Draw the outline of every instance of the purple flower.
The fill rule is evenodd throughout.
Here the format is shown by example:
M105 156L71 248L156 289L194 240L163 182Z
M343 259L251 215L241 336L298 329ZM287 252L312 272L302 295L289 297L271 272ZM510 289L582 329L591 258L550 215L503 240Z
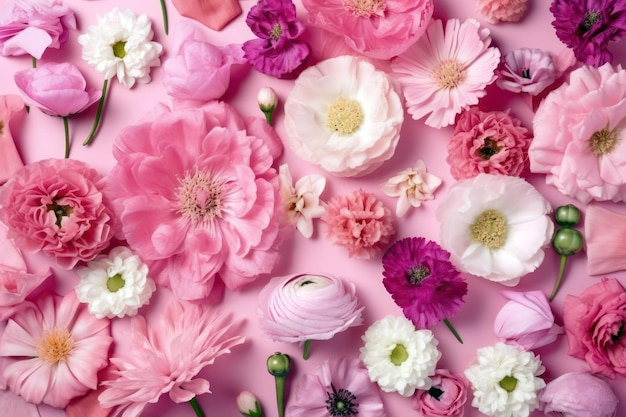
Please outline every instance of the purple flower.
M612 60L612 55L607 48L608 42L620 40L626 33L626 0L554 0L550 8L555 19L552 23L560 40L566 45L572 49L577 60L586 64L598 67Z
M551 56L548 52L538 49L522 48L507 53L504 57L503 68L496 71L499 77L496 83L500 88L517 93L523 92L536 96L553 83L558 75Z
M429 328L440 321L451 317L460 311L463 304L462 298L467 292L467 284L449 260L451 254L432 241L427 241L423 238L410 237L398 241L391 246L382 259L384 274L383 284L397 305L401 307L405 316L419 329Z
M259 38L247 41L243 44L244 56L259 72L279 78L288 78L295 77L304 66L310 53L309 45L298 39L304 30L304 25L297 20L295 6L291 0L261 0L250 9L245 21L255 35Z

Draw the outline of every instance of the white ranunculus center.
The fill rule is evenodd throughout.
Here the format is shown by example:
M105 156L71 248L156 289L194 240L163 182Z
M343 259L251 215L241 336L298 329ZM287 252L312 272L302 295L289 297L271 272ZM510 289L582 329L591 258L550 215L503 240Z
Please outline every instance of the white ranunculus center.
M473 241L480 243L492 250L499 249L506 243L507 233L507 221L505 216L500 211L493 209L488 209L479 215L470 227L470 236Z
M194 221L211 220L216 217L221 217L221 205L224 191L222 182L214 179L205 173L197 170L194 175L187 175L181 180L181 184L178 191L178 197L180 208L180 213Z
M438 67L433 74L435 81L440 88L451 89L457 88L465 79L466 75L464 67L462 63L454 59L448 59L440 62Z
M67 329L63 328L55 328L45 332L37 345L37 356L42 360L52 365L55 365L66 360L74 346L74 341Z
M374 15L382 16L386 8L386 0L343 0L343 5L345 9L351 13L356 16L363 17L370 17Z
M348 135L353 133L359 129L364 119L363 111L359 102L353 99L349 99L341 97L330 104L327 113L327 118L326 123L327 127L341 135Z

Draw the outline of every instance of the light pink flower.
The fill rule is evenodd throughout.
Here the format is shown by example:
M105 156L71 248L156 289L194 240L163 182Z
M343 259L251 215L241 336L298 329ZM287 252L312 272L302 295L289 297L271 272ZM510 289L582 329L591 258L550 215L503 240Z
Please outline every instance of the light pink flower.
M2 410L3 414L7 416L32 417L41 417L37 406L27 402L21 397L7 390L0 390L0 410Z
M238 0L203 0L201 3L196 0L173 0L172 2L179 13L183 16L195 19L211 29L218 31L228 24L232 20L241 14L241 8Z
M108 244L113 235L113 220L108 201L101 193L106 180L96 171L81 161L66 159L48 159L31 163L15 174L0 191L0 218L8 227L8 237L14 239L18 247L29 252L41 251L54 259L61 268L71 269L80 261L88 261L96 257Z
M221 98L228 88L230 81L231 65L236 64L241 64L245 62L241 45L231 45L221 48L212 44L200 29L199 24L192 21L188 20L179 23L175 30L172 54L165 62L163 66L164 74L163 84L167 93L174 98L202 102L206 102Z
M562 375L548 383L539 396L540 403L539 407L547 417L616 417L616 411L619 400L607 382L599 377L583 372L573 372Z
M477 0L476 8L484 17L489 23L494 24L501 22L517 22L521 20L527 9L527 4L528 0Z
M390 210L372 194L360 189L348 194L334 197L328 204L325 215L320 219L327 224L327 237L332 240L334 244L346 248L350 257L369 259L386 246L395 232L392 222Z
M279 192L282 198L287 217L287 221L295 226L306 239L311 237L313 233L313 219L322 217L326 211L320 198L321 194L325 188L326 180L323 176L312 174L301 177L294 185L289 168L287 164L283 164L279 168L280 187Z
M47 48L59 49L62 43L66 41L70 29L76 29L76 21L73 12L59 0L14 0L4 12L0 19L0 54L4 56L14 56L27 54L40 59Z
M360 307L356 295L355 285L333 276L313 274L295 274L284 276L276 277L269 281L259 294L257 311L264 334L273 340L291 343L308 340L328 340L338 333L361 324L363 307Z
M528 157L527 152L532 138L528 130L522 126L520 120L510 115L508 110L504 112L500 111L482 112L477 107L473 107L462 113L456 123L454 133L447 144L448 154L446 160L450 166L452 176L457 180L474 177L480 173L498 174L502 175L519 176L528 165Z
M98 383L97 372L108 364L108 353L111 342L109 320L97 319L90 315L77 299L72 291L64 297L49 295L40 296L35 302L35 308L22 310L10 319L0 339L0 355L12 359L3 372L9 389L29 402L37 404L42 403L55 407L65 407L71 399L83 395L90 389L95 389Z
M0 185L4 183L20 169L24 166L21 158L18 152L13 138L11 132L11 128L10 124L12 119L25 115L24 104L21 98L17 95L4 95L0 96Z
M98 399L103 407L118 406L111 416L136 417L140 415L148 403L156 403L162 394L169 393L169 397L176 403L187 402L197 395L210 392L210 384L205 378L195 378L206 366L213 364L216 358L230 352L231 348L244 342L244 337L234 335L234 328L240 323L231 317L220 315L216 309L202 305L196 305L171 299L168 304L161 319L148 326L145 318L139 314L131 319L130 346L126 356L112 357L111 362L119 369L113 371L117 378L103 381L103 385L107 387Z
M262 413L260 408L260 404L256 397L251 392L243 390L236 398L237 407L240 413L245 416L251 416L255 413ZM262 417L262 414L255 414L259 417Z
M584 217L584 226L585 250L587 258L587 273L590 275L597 275L609 273L622 270L626 270L626 239L622 238L626 235L626 215L612 211L598 205L588 205Z
M278 192L278 176L272 165L283 149L275 132L259 117L247 123L226 103L211 102L202 107L171 110L160 104L148 119L124 129L117 138L113 151L117 164L111 171L109 184L116 211L121 220L122 230L130 246L148 266L156 281L171 288L179 299L198 300L210 297L213 302L220 300L224 285L233 290L255 280L258 275L270 272L279 257L276 247L282 205Z
M540 291L516 292L503 290L502 295L510 301L504 305L495 318L494 331L500 340L508 344L518 345L527 350L533 350L551 343L555 341L558 335L563 334L563 328L554 322L554 317L549 303L544 293Z
M405 215L410 207L419 207L425 201L434 199L434 193L441 184L442 180L436 176L427 172L426 167L423 161L418 160L414 168L407 169L400 172L388 180L383 186L383 192L390 197L398 197L398 201L396 207L396 215L400 217Z
M48 115L64 117L81 112L101 98L101 91L97 89L87 89L86 80L77 67L69 63L47 63L35 68L30 68L16 72L14 76L17 88L22 94L26 105L36 107Z
M431 376L432 386L429 390L421 390L416 393L413 404L413 408L417 410L417 416L422 417L462 417L464 413L464 407L467 400L467 394L468 384L464 377L460 375L452 373L445 369L437 369L435 375Z
M475 104L486 94L485 87L496 80L495 70L499 64L500 52L496 47L489 47L491 40L488 29L482 28L476 20L471 19L461 22L457 19L450 19L446 22L445 31L441 20L433 20L429 26L425 35L406 51L391 63L393 72L402 86L408 111L416 120L428 115L425 122L428 126L439 128L453 124L457 114Z
M548 52L535 48L522 48L508 52L504 57L502 67L496 71L498 78L496 83L500 88L517 93L523 92L535 96L542 92L544 89L554 83L559 74L551 56Z
M626 112L626 71L619 66L615 68L608 63L598 68L585 66L571 72L569 81L550 93L541 103L536 112L533 122L534 138L529 148L530 168L532 172L546 174L546 182L555 186L564 194L572 196L584 203L594 200L619 202L626 200Z

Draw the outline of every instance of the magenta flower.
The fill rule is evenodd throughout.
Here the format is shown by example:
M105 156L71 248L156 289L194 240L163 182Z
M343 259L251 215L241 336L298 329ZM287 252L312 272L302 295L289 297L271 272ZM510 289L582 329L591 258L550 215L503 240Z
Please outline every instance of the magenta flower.
M523 92L535 96L542 92L544 89L554 83L558 75L550 53L539 49L522 48L509 52L504 56L503 61L502 68L497 70L498 78L495 82L500 88L517 93Z
M244 56L259 72L279 78L293 78L303 69L310 54L310 48L307 43L299 39L305 28L303 24L297 20L295 5L289 0L261 0L252 7L247 15L246 22L254 34L259 38L247 41L243 44Z
M585 64L598 67L612 60L613 56L608 47L609 42L618 40L626 35L626 0L554 0L549 8L555 19L552 24L556 31L557 37L566 45L572 49L577 60Z
M431 376L432 386L429 390L421 390L417 392L414 398L413 407L417 412L417 416L422 417L462 417L464 413L464 408L467 398L468 383L462 375L455 374L445 369L437 369L435 375Z
M609 384L603 379L590 373L578 372L571 372L560 376L548 383L539 396L540 408L547 417L615 417L619 401Z
M11 133L11 122L14 117L17 118L26 114L23 100L17 95L12 94L0 96L0 185L3 184L21 168L24 166L23 162L19 154Z

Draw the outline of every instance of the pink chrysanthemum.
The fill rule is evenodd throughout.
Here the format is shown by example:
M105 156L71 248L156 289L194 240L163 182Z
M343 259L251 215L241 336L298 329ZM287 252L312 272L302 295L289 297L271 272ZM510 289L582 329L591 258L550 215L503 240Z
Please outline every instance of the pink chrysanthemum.
M386 246L395 232L391 219L391 212L372 194L359 189L349 194L334 197L328 204L325 215L320 219L328 225L327 235L334 243L347 249L350 257L369 259L378 251Z
M515 22L520 21L527 9L527 4L528 0L478 0L476 8L485 18L489 23L494 24L501 22Z
M74 398L82 395L91 389L96 389L98 381L97 373L108 364L108 352L112 339L110 335L110 323L108 319L97 319L88 313L86 307L81 305L72 291L65 297L45 295L37 299L33 308L22 310L10 319L0 341L0 356L10 357L10 363L4 370L2 375L11 391L19 395L27 401L36 404L43 403L55 407L63 408Z
M457 19L451 19L446 22L445 33L442 20L433 20L427 30L425 35L404 53L392 62L392 69L402 86L407 105L407 110L416 120L428 115L425 124L437 128L453 124L457 114L475 104L486 94L485 87L497 79L494 72L500 61L500 52L496 47L489 47L491 40L488 29L480 27L476 20L472 19L461 22Z

